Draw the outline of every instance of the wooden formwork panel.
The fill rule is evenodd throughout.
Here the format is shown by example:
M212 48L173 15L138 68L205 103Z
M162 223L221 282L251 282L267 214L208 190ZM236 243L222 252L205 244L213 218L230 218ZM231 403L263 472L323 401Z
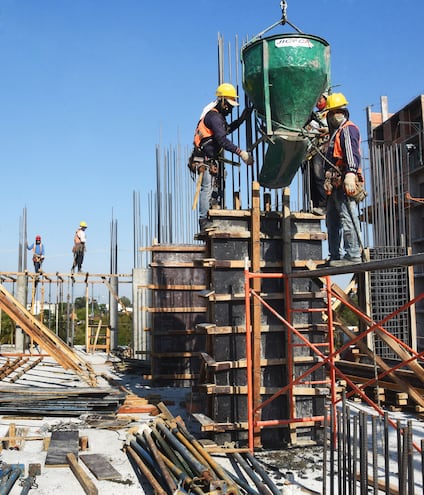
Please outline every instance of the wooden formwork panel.
M198 374L200 366L200 358L196 355L189 357L183 357L178 356L174 357L166 357L161 354L158 359L154 361L154 370L152 370L155 375L169 375ZM177 380L177 376L173 379Z
M199 295L199 291L162 289L152 290L152 297L151 301L152 307L156 309L161 308L191 308L206 307L207 305L205 299Z
M235 362L246 358L246 339L245 334L225 334L223 335L214 335L208 338L207 350L209 355L213 356L214 360L218 362L225 361ZM262 333L261 338L261 357L264 359L285 359L286 355L286 335L283 330L272 332Z
M175 331L180 331L190 329L194 329L196 325L207 321L207 313L188 312L184 313L165 313L162 312L153 314L153 338L156 332L158 333L161 339L165 332L171 333Z
M171 266L154 266L152 269L152 284L157 287L177 285L204 285L208 283L208 272L204 267Z
M244 270L228 269L214 269L211 275L212 286L217 294L243 294L245 289L244 276Z
M195 332L196 325L208 321L208 301L200 295L200 291L206 289L209 285L209 270L203 266L203 261L206 251L204 247L183 245L175 246L153 246L152 251L152 258L151 267L152 275L151 306L149 310L152 314L152 353L151 357L152 375L154 383L158 385L180 386L189 386L197 380L200 364L199 352L205 349L205 336Z
M283 256L281 242L281 238L271 238L269 239L261 239L260 250L261 259L266 262L271 262L275 263L283 260Z
M245 257L250 255L249 248L249 242L247 239L227 238L217 238L212 241L210 248L211 257L215 259L226 260L244 260Z
M224 301L215 301L212 309L213 311L213 322L218 326L240 326L245 325L246 318L245 315L245 303L243 298L238 300ZM261 325L271 325L281 324L279 318L266 308L263 308L261 314ZM277 299L267 301L270 306L278 313L282 313L284 310L284 301Z
M155 340L154 352L158 353L183 352L204 352L206 345L206 335L196 334L187 334L170 333L159 335Z

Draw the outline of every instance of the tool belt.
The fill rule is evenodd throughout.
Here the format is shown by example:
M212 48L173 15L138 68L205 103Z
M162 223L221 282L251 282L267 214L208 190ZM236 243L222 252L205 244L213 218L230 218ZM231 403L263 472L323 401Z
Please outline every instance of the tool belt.
M74 245L72 249L73 254L76 255L84 253L85 249L85 243L80 242L80 243Z
M42 262L42 261L44 257L42 255L34 254L32 259L34 263L38 263Z
M195 156L193 152L189 159L188 165L192 178L195 179L196 174L199 174L208 170L211 175L215 176L218 174L219 166L218 161L207 157L199 156Z
M333 189L337 189L343 186L343 175L335 170L327 170L325 174L324 186L327 196L332 194ZM364 187L364 182L362 174L358 173L355 177L356 177L356 190L354 194L350 194L349 197L355 200L356 203L359 203L364 200L367 195L367 193Z

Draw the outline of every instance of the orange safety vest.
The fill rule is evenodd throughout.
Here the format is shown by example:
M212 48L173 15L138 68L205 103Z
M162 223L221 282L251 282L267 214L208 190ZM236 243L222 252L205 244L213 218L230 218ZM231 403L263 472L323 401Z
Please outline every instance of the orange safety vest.
M204 118L200 119L197 125L194 135L194 139L193 143L196 148L201 148L202 141L213 136L213 131L207 127L204 123ZM218 112L217 108L213 108L209 111L213 111Z
M333 157L337 159L335 164L339 169L343 175L346 164L343 158L343 153L341 145L341 139L340 137L342 129L349 125L356 127L359 130L358 126L352 122L348 120L343 124L339 128L336 133L334 140ZM358 166L357 174L357 178L360 183L364 184L365 180L364 176L362 173L362 169ZM341 181L340 176L334 176L334 171L332 180L334 187L341 187ZM332 194L331 193L326 194Z
M335 165L341 169L345 168L345 163L343 159L343 153L341 145L341 137L340 139L341 132L346 126L350 125L356 127L359 132L359 128L352 121L348 120L340 126L336 133L334 140L333 157L337 159Z

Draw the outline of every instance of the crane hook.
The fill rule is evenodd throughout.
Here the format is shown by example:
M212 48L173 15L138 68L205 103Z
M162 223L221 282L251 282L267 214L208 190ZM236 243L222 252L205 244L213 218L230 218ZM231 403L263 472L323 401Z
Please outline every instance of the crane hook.
M285 25L287 18L287 12L286 14L287 8L287 1L285 0L281 0L280 3L280 7L282 11L282 17L281 24Z

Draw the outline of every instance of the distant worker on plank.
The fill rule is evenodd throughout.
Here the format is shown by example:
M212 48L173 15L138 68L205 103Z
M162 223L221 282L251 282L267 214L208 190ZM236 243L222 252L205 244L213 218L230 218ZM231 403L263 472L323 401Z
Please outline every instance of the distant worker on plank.
M330 138L326 155L326 173L325 188L328 196L327 201L326 221L328 236L328 242L330 258L329 266L343 266L361 262L361 250L362 244L357 203L364 199L363 178L361 171L360 134L358 126L349 120L348 102L341 92L328 95L326 107ZM343 247L345 253L343 257Z
M189 168L193 173L202 174L199 198L199 224L201 232L211 225L207 218L211 205L213 186L219 172L218 159L223 150L236 154L248 165L253 165L253 158L250 152L242 150L226 137L243 123L251 113L251 109L245 109L239 119L228 124L225 117L232 113L233 108L239 106L237 100L238 96L235 87L228 83L222 83L216 90L217 99L204 108L196 128L194 138L194 148L189 163Z
M27 244L27 249L33 252L32 259L34 265L34 269L35 273L41 272L41 266L44 260L45 256L44 246L41 241L41 235L36 235L35 242L30 245Z
M73 264L71 270L72 274L77 266L78 272L82 272L82 265L86 248L86 236L85 231L87 228L87 224L85 221L81 221L77 230L74 235L74 245L72 250L74 258Z

